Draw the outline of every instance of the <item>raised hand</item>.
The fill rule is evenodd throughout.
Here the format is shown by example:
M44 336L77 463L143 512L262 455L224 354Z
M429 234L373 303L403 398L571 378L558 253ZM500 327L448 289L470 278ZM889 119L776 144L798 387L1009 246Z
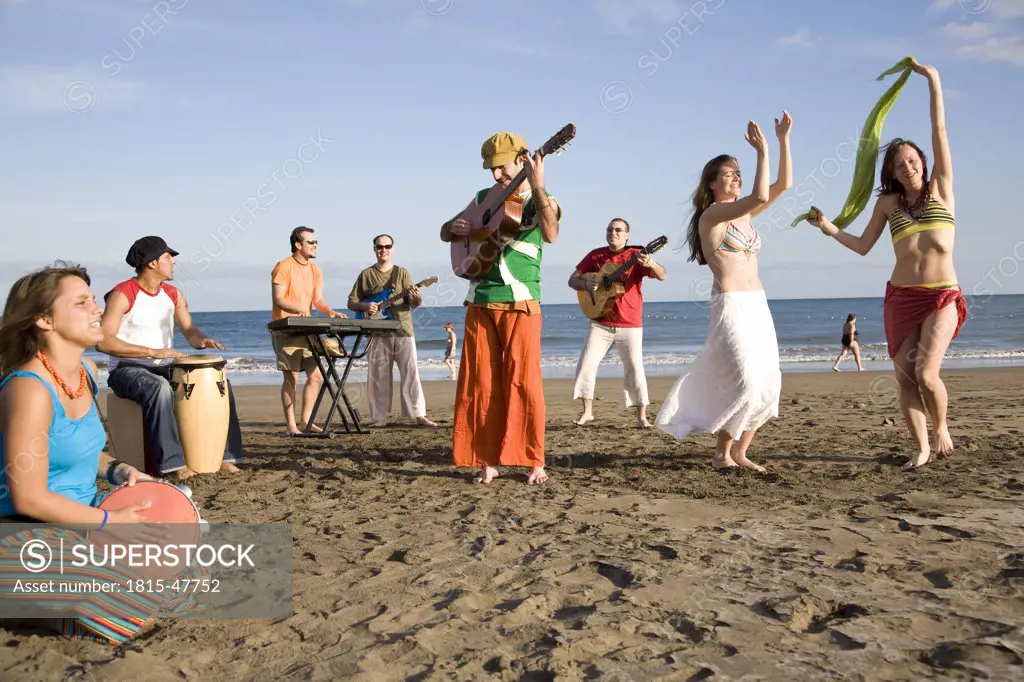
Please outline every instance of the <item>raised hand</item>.
M777 116L774 120L775 126L775 131L777 138L781 140L788 136L792 125L792 119L787 111L783 109L783 115L781 121Z
M809 212L807 219L810 224L820 229L825 234L829 236L836 234L839 230L824 214L819 208L812 206Z
M543 157L539 151L531 158L529 154L524 154L524 161L527 171L527 178L534 195L539 195L544 188L544 162Z
M744 137L751 146L760 153L767 153L767 143L760 129L756 123L752 120L748 122L748 127L747 132Z
M911 63L911 68L914 72L929 78L938 77L938 70L933 66L920 64L915 59Z
M215 340L207 337L202 339L198 349L207 349L212 348L220 350L225 350L224 346Z

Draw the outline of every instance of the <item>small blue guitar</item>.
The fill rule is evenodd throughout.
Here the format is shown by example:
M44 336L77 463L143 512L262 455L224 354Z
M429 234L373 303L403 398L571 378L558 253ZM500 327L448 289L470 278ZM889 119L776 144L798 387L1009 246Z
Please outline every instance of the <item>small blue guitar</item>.
M373 296L365 298L360 302L367 303L380 303L377 313L371 318L368 312L361 311L356 313L356 319L385 319L389 320L393 319L390 309L392 305L409 293L411 287L392 295L392 288L386 288ZM422 280L413 286L423 288L436 284L440 279L435 276Z

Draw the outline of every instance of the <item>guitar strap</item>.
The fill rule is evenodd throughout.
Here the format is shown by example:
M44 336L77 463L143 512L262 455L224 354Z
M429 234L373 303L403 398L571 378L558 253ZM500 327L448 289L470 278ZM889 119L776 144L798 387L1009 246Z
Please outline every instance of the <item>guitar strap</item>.
M389 279L385 287L386 290L390 290L391 293L386 297L390 298L395 292L395 287L397 283L398 274L399 266L393 266Z

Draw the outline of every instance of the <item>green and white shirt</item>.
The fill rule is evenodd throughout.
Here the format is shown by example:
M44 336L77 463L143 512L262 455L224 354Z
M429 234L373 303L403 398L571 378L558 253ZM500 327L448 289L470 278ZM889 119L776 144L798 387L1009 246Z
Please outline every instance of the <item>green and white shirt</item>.
M540 302L540 270L544 241L538 224L533 223L536 219L536 207L532 198L529 194L523 209L523 229L505 243L498 260L481 280L471 280L465 303L475 305L486 305L492 303L512 303L532 300ZM485 199L491 188L478 191L474 198L474 205L478 205ZM559 205L557 219L561 219L562 211ZM547 197L554 198L548 192Z

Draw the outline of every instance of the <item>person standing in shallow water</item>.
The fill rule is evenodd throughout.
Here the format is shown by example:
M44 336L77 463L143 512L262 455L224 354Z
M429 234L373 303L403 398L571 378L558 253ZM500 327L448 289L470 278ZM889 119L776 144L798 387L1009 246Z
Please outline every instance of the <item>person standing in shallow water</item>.
M457 336L455 332L453 323L447 322L445 326L447 341L444 359L444 365L449 369L450 373L449 379L454 380L458 377L455 364L455 358L457 346Z
M655 421L656 426L679 440L693 432L717 433L717 444L711 464L717 469L744 467L764 474L767 469L747 459L746 453L757 430L770 419L778 418L781 376L777 338L774 323L758 272L757 256L763 241L750 220L768 208L792 183L789 137L792 120L784 110L782 120L776 119L775 126L781 152L777 180L769 186L768 144L757 125L750 120L745 138L758 154L753 191L741 198L742 183L738 161L729 155L716 156L703 167L700 184L693 194L693 211L687 235L691 260L709 266L714 277L707 342L699 355L669 391Z
M859 333L856 329L856 315L850 312L844 325L841 340L842 349L835 362L832 369L836 372L840 372L839 365L845 358L848 353L852 351L859 371L863 371L861 360L860 349L857 339Z
M948 394L939 373L945 352L966 321L967 307L953 264L955 213L952 163L946 131L943 97L938 71L933 67L914 62L911 69L928 79L934 164L930 178L926 154L913 141L896 138L887 145L881 168L879 193L869 223L859 237L839 229L815 206L809 222L852 251L867 256L888 224L897 261L885 288L884 323L889 355L893 363L899 387L901 411L917 447L904 466L908 469L920 467L934 459L935 455L953 452L947 421ZM928 415L934 427L934 453L928 439Z

